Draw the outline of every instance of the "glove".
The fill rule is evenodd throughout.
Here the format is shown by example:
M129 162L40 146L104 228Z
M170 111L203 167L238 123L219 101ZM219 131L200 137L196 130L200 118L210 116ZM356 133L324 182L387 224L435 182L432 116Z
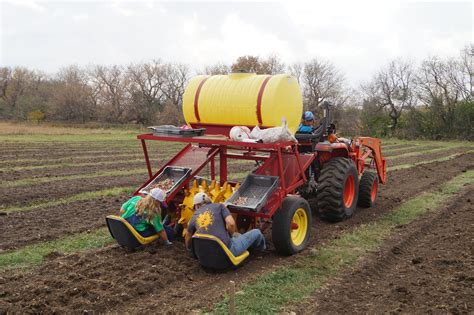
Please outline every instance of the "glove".
M165 241L165 245L169 246L167 245L172 245L173 243L171 241L167 240Z

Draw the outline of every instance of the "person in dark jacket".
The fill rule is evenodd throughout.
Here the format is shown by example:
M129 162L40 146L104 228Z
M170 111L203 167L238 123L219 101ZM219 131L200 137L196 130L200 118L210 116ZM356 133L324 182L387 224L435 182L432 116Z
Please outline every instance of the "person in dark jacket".
M198 193L194 198L194 205L196 210L188 226L185 240L188 250L191 245L191 240L194 233L210 234L218 238L227 246L234 256L238 256L242 254L248 249L262 252L266 248L265 239L262 233L259 229L253 229L243 234L235 233L235 222L229 210L222 203L212 203L209 197L204 193Z

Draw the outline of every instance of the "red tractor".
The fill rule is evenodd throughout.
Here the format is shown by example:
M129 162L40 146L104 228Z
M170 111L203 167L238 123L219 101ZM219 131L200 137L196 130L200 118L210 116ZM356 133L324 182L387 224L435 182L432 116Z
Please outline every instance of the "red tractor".
M357 205L367 208L374 205L377 194L378 184L386 182L386 162L382 157L380 139L365 137L358 137L351 140L337 137L335 127L331 118L330 103L324 101L323 105L325 115L320 124L313 134L295 134L301 146L306 147L304 151L315 155L314 162L307 172L308 183L299 189L301 194L307 198L313 196L317 198L317 211L323 219L333 222L340 221L352 215Z

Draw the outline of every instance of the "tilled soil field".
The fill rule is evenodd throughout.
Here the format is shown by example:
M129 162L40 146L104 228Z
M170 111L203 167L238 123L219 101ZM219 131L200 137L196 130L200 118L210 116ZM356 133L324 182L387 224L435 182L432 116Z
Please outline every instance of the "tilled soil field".
M66 147L50 147L46 146L38 149L32 149L18 150L14 149L10 150L6 149L0 151L0 158L2 162L9 162L13 163L18 159L41 159L47 164L48 159L57 160L58 158L77 157L83 157L99 155L105 155L114 156L115 154L122 155L126 154L143 156L141 145L137 144L136 146L114 146L92 147L85 146L76 148ZM155 154L170 154L179 150L182 146L152 146L148 148L150 155Z
M89 163L93 162L100 163L111 161L111 155L109 154L104 155L96 154L89 154L82 156L73 156L67 155L64 157L45 159L45 157L29 159L16 159L9 162L2 162L0 165L1 169L15 168L16 169L24 168L26 163L29 167L51 165L55 165L65 163ZM134 159L143 159L143 155L135 153L121 153L117 154L114 154L114 161L126 161Z
M154 309L162 313L180 313L208 307L222 298L229 280L234 280L239 285L253 280L279 266L292 264L297 257L283 257L276 255L270 242L270 248L261 259L251 259L246 265L234 272L222 273L211 273L204 271L186 251L183 244L178 241L169 247L156 243L136 252L130 253L114 245L99 249L67 255L56 253L49 255L44 263L37 268L26 271L11 271L0 274L0 311L17 312L48 312L89 311L136 312ZM314 217L310 247L316 248L344 232L377 219L416 194L438 187L444 182L466 170L474 168L474 154L465 154L448 161L431 163L389 173L387 185L381 187L376 207L369 209L359 209L351 219L337 224L328 224ZM104 226L104 215L109 211L115 211L126 196L118 196L24 212L12 213L0 217L2 226L7 226L6 238L2 236L2 250L10 250L46 240L55 239L66 235ZM403 164L433 159L432 156L421 155L403 159ZM18 222L30 222L39 226L31 233L22 231ZM78 216L78 207L85 213ZM297 255L308 255L308 250ZM39 212L43 220L37 221ZM310 205L315 208L313 200Z
M146 169L142 174L138 174L131 180L128 176L98 177L87 179L61 180L46 183L38 185L27 185L16 187L1 188L2 194L0 197L0 204L5 207L9 207L13 206L20 207L35 203L42 201L49 201L55 199L85 192L100 190L106 187L124 187L137 186L147 180ZM14 195L18 196L14 199L10 197Z
M92 161L93 164L85 166L79 165L73 165L64 167L44 168L28 170L6 171L0 171L0 181L9 181L34 178L55 177L59 176L76 175L97 173L100 172L125 170L142 168L146 173L146 163L137 158L136 162L131 162L127 161L123 162L119 160L115 163L101 164L98 162ZM162 159L157 162L163 162L166 160ZM157 163L153 164L155 170Z
M298 313L344 313L349 309L355 313L371 314L378 313L427 313L472 314L474 310L474 268L472 228L474 224L474 211L473 201L474 187L471 183L460 196L443 209L408 225L400 227L396 237L387 242L381 250L361 262L352 270L328 284L294 311Z

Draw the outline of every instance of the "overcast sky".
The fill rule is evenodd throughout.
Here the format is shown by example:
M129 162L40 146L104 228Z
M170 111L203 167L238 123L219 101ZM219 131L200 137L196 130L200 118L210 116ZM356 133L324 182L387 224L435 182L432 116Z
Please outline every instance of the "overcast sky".
M369 78L374 71L393 58L402 57L417 61L429 55L457 56L463 47L473 42L473 1L455 2L398 1L384 0L366 2L358 0L348 1L315 1L301 2L295 1L273 2L206 2L196 1L186 2L138 1L66 1L0 0L1 6L0 66L25 66L53 73L62 66L73 64L81 65L98 64L125 64L156 59L188 63L192 68L202 69L204 65L216 62L232 63L239 55L253 54L263 57L276 52L286 63L309 60L318 57L330 60L344 73L348 81L354 85Z

